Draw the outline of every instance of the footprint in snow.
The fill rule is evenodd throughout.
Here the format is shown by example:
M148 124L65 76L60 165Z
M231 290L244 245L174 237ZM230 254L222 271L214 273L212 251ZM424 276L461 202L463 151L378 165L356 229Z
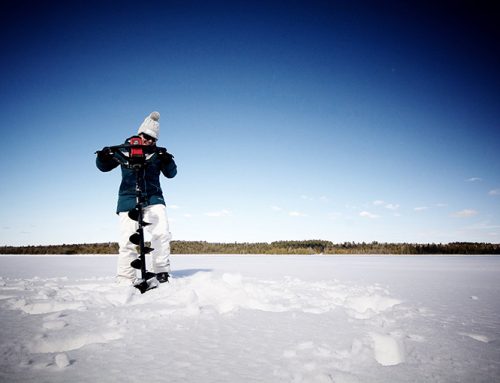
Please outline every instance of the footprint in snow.
M44 329L49 330L58 330L62 329L68 325L65 321L61 320L53 320L49 321L45 321L42 326Z
M347 349L336 349L325 343L316 344L312 341L303 342L283 351L283 366L275 370L275 375L286 381L301 382L347 382L356 383L360 381L355 375L351 373L353 363L356 363L369 357L369 345L354 337L351 347Z
M408 334L407 337L408 340L420 343L422 343L426 341L426 338L423 336L415 334Z

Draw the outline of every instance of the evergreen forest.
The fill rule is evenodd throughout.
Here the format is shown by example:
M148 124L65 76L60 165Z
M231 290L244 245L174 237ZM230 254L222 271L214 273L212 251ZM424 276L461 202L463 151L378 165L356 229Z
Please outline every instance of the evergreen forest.
M264 254L273 255L299 254L303 255L316 254L346 255L351 254L376 254L399 255L450 254L470 255L489 254L500 254L500 244L468 242L455 242L443 244L394 243L364 242L359 243L353 242L334 243L330 241L320 240L306 240L302 241L277 241L269 243L214 243L202 241L171 241L171 254ZM33 255L44 254L118 254L118 244L114 242L107 243L75 244L28 246L0 246L0 254L29 254Z

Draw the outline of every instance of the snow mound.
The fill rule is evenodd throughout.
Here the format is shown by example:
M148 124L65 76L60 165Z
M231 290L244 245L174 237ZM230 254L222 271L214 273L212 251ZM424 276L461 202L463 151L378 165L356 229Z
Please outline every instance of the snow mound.
M285 278L281 280L261 280L249 278L244 278L239 274L226 273L219 277L209 273L198 273L191 277L174 280L170 289L164 293L158 292L147 297L153 300L164 299L166 303L185 306L191 313L211 309L221 314L229 313L240 309L259 310L269 312L277 312L298 311L306 313L320 314L339 309L344 310L348 316L358 319L369 319L383 312L391 309L402 301L390 297L387 292L380 288L374 287L364 288L357 286L350 286L334 281L307 282L296 278Z
M95 308L108 308L126 306L143 306L149 308L137 314L144 319L172 314L197 315L203 311L212 310L220 314L225 314L244 309L271 312L283 312L294 311L307 313L320 314L336 310L342 310L352 319L369 319L389 310L402 302L391 297L387 291L377 286L365 287L341 283L337 281L316 281L312 282L288 277L278 280L262 280L254 278L244 278L241 274L229 273L218 275L208 272L200 272L185 278L173 278L169 284L150 291L143 295L132 287L117 286L109 281L100 284L92 283L65 283L59 286L41 280L31 281L31 287L25 289L22 297L5 299L10 309L19 310L32 315L55 313L67 311L84 311ZM45 325L47 328L64 325L59 322ZM161 310L148 310L155 304L161 305Z

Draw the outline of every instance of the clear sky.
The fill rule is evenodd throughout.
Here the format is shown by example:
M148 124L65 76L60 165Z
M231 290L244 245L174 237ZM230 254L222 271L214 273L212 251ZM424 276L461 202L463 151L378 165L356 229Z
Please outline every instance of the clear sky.
M244 2L178 1L96 2L16 2L1 9L0 107L2 142L0 153L1 195L0 245L27 245L117 241L118 236L115 209L121 172L100 173L95 166L95 150L119 143L136 132L144 117L155 109L161 113L160 144L174 154L178 167L177 178L161 180L174 239L231 242L318 239L335 241L426 242L478 241L500 243L500 11L488 2L404 2L292 1Z

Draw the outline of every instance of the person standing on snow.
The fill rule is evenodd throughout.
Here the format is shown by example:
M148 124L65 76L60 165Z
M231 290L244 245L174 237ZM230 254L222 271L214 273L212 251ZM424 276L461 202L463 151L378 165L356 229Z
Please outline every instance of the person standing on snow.
M151 150L145 150L146 156L146 165L143 169L145 182L144 189L145 196L144 211L144 221L151 223L144 228L151 234L151 247L155 250L151 253L153 272L160 283L167 282L170 274L170 245L171 235L168 222L165 203L160 183L160 173L169 178L173 178L177 173L177 167L172 155L163 148L156 148L156 142L159 137L160 126L159 122L160 114L157 112L153 112L145 118L138 130L137 135L141 137L144 145L148 146ZM136 270L131 266L131 262L137 258L136 246L130 241L130 237L138 229L138 223L128 217L128 212L136 207L136 176L134 170L121 164L122 178L117 207L117 213L119 217L120 230L119 247L116 282L121 285L132 285L136 279ZM97 152L96 167L103 172L111 171L120 164L113 151L108 146Z

